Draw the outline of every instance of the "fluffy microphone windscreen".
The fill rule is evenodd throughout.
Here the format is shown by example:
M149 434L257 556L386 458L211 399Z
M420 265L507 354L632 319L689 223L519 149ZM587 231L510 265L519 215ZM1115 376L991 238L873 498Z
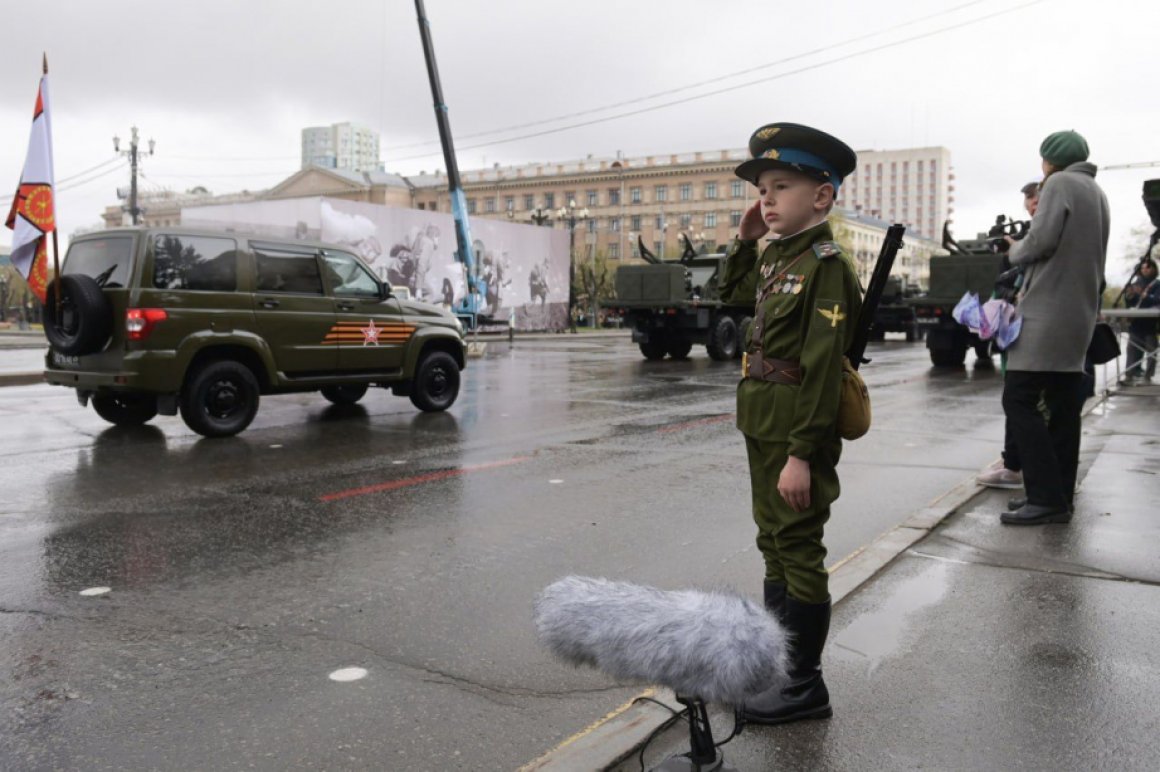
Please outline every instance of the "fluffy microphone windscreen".
M783 627L759 605L736 594L690 590L671 591L599 578L568 576L546 587L535 600L535 621L541 642L557 656L573 664L594 666L618 680L664 685L681 695L698 697L706 701L736 704L785 678L787 637Z

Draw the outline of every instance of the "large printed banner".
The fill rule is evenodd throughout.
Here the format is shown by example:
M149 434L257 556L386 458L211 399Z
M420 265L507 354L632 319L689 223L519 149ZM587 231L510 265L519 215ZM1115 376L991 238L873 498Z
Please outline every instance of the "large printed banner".
M389 285L407 287L415 298L451 308L466 294L465 268L453 258L457 243L451 214L316 197L182 208L181 225L278 238L322 241L345 246L358 253ZM567 231L479 218L471 220L470 225L481 276L487 286L485 315L495 319L511 319L517 330L560 330L567 326L569 287L569 244Z

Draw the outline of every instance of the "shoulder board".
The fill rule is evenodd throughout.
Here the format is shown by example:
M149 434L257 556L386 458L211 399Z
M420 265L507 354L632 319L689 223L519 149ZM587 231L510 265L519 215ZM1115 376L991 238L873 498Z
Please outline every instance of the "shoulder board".
M813 249L818 259L824 259L834 257L841 254L841 248L835 241L823 241L813 245Z

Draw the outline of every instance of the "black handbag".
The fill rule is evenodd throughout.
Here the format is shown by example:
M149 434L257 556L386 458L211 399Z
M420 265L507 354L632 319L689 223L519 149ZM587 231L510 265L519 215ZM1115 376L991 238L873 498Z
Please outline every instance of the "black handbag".
M1118 337L1109 323L1100 321L1095 324L1092 338L1087 351L1088 358L1093 364L1100 365L1105 364L1118 358L1121 354Z

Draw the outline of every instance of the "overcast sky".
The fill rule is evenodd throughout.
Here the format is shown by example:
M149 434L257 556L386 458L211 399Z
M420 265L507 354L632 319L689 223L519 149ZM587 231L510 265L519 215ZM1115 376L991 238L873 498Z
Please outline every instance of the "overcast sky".
M962 237L986 228L997 213L1021 214L1019 187L1039 175L1037 146L1050 131L1072 127L1087 136L1097 165L1160 160L1153 80L1160 62L1160 4L1154 0L930 0L831 0L804 4L758 0L593 0L589 2L428 0L427 7L462 170L498 163L567 160L593 155L640 155L743 147L754 127L776 120L816 125L862 150L941 145L950 149L957 176L955 230ZM298 170L301 127L353 121L381 131L385 168L405 174L442 167L413 2L406 0L289 0L129 2L0 1L7 29L0 53L0 202L6 210L22 166L43 50L49 54L60 234L98 223L117 186L128 186L128 170L107 166L72 181L64 179L114 158L111 136L127 137L131 124L157 142L156 155L144 161L142 187L183 190L201 184L218 193L266 188ZM1114 213L1109 263L1121 261L1130 229L1148 224L1139 194L1142 180L1160 175L1154 168L1100 173ZM472 146L617 115L758 80L764 81L680 104L554 133L479 147ZM469 135L576 113L584 116L474 138ZM592 110L678 89L675 93L597 112Z

